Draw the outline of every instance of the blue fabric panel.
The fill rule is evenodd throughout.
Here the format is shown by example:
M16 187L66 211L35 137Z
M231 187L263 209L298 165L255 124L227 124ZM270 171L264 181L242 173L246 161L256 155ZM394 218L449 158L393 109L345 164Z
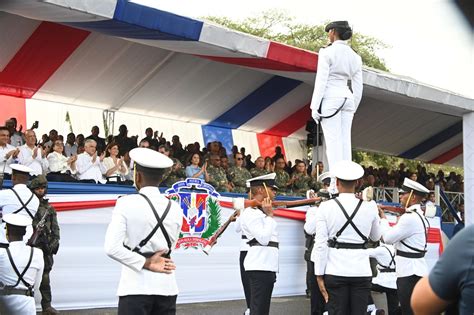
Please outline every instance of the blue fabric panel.
M207 125L203 125L202 130L204 142L205 145L210 142L216 141L221 142L223 146L226 150L229 155L234 144L233 141L232 131L231 129L212 126Z
M410 159L413 159L427 152L433 148L449 139L462 132L462 121L460 121L427 139L414 147L400 154L399 157Z
M51 182L48 182L48 194L131 194L137 192L136 188L132 186L105 184L81 183ZM3 184L3 188L7 188L12 186L11 181L6 179Z
M248 121L299 85L301 81L291 79L278 76L274 76L262 85L223 114L212 121L208 123L208 125L236 129Z
M112 36L129 38L142 39L169 40L198 41L202 30L203 22L184 17L167 12L122 0L118 0L113 19L93 22L77 22L63 23L70 26L98 32Z

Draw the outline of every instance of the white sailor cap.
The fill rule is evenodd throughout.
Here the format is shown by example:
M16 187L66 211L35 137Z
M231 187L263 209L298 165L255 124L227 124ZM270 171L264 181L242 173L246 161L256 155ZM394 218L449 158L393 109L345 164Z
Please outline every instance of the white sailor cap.
M32 219L24 215L12 213L8 214L3 215L3 222L4 220L7 224L16 226L25 227L31 225L32 225Z
M325 172L319 175L317 180L319 181L317 182L324 183L326 181L330 180L332 176L333 175L329 172Z
M347 160L343 160L336 163L332 171L333 175L337 178L343 180L349 181L353 181L361 178L364 174L364 170L361 165L352 161Z
M147 148L133 148L129 153L131 159L138 165L145 168L160 169L168 168L172 166L174 162L170 158L163 154L151 149Z
M411 191L416 194L423 196L427 194L430 192L426 187L419 183L408 178L405 178L402 187L399 191L399 193L408 193Z
M246 181L246 186L248 187L263 186L264 184L268 187L272 187L276 189L278 189L278 188L275 183L275 181L276 173L272 173L268 174L252 178Z
M27 174L34 172L30 167L20 164L10 164L11 169L14 171Z

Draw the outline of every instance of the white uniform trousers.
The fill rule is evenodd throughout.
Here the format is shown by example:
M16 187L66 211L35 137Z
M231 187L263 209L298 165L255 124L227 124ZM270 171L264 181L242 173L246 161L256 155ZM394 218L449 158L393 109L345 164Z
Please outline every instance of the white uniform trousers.
M353 98L347 98L343 108L334 116L330 118L323 118L321 121L324 137L324 141L326 146L326 153L329 170L331 171L336 162L343 160L352 160L351 131L352 122L355 111ZM327 99L323 99L321 111L321 116L329 116L335 113L339 107L343 104L345 98L329 98Z

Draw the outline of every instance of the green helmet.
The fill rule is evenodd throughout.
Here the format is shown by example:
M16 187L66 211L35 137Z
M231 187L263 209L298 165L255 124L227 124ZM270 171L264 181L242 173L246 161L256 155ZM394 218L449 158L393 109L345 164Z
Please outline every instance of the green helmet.
M35 189L41 187L47 188L48 184L46 177L43 175L39 175L33 179L30 184L30 189L34 190Z

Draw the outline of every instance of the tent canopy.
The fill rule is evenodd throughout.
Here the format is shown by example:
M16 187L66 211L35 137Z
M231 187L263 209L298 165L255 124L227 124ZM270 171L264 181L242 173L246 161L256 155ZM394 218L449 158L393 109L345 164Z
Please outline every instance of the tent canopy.
M279 144L278 139L306 139L305 124L310 118L310 104L317 61L316 53L234 31L211 23L177 15L124 0L87 1L53 0L3 0L0 4L0 94L144 115L201 125L204 141L211 139L205 135L235 130L255 133L259 143ZM474 100L402 77L364 68L364 92L362 101L353 123L353 144L355 148L441 163L462 164L462 114L474 111Z

